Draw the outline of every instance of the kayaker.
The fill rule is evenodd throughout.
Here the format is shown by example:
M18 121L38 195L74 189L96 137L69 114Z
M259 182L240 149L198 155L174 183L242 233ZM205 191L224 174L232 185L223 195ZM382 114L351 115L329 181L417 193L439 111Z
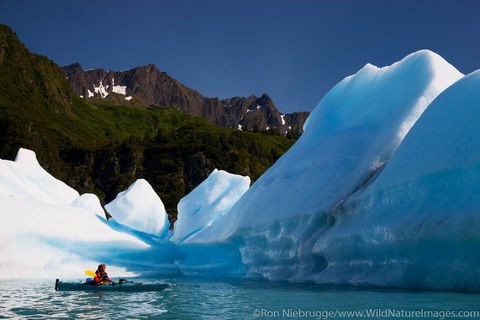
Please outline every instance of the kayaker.
M104 264L100 264L97 269L96 273L96 277L93 280L93 285L98 285L107 283L111 283L111 282L106 271L106 265Z

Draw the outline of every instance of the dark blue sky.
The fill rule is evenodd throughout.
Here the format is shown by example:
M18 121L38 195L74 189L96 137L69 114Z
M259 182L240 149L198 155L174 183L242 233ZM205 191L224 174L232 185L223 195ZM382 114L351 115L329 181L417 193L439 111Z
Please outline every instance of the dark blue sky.
M0 0L0 23L11 26L25 45L33 52L47 56L60 65L66 65L78 61L85 69L96 68L119 70L152 63L183 83L207 96L224 98L234 96L260 95L265 92L271 96L281 112L312 110L327 91L341 79L355 72L368 62L381 66L388 65L419 49L430 49L438 53L465 74L480 68L480 1L402 0L367 1L363 0L339 1L224 0L214 1L190 0L158 1L35 1Z

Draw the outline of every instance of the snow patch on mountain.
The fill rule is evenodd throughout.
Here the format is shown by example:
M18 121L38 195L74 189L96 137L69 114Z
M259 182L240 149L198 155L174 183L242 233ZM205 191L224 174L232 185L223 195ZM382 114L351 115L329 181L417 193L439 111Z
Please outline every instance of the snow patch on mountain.
M106 87L104 87L102 81L100 81L100 83L98 87L93 84L94 90L95 93L100 95L102 98L106 98L107 97L109 93L107 92L108 86Z

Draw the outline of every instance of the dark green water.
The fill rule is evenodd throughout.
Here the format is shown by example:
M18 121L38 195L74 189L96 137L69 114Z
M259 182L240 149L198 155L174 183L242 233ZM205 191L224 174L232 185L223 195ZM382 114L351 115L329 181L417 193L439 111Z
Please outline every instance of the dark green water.
M394 290L381 290L322 287L313 285L299 285L251 281L209 280L197 280L186 278L147 280L151 282L169 282L171 287L161 292L124 293L54 292L54 280L10 281L0 281L0 319L356 319L360 318L371 319L480 319L480 294L468 294L444 292L421 292Z

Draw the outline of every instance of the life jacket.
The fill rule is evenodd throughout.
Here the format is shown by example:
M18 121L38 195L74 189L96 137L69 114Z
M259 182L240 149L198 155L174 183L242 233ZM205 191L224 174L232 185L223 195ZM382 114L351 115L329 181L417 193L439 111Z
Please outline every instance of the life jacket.
M104 272L98 271L97 273L96 271L96 276L93 281L95 283L103 283L110 282L110 280L106 272Z

